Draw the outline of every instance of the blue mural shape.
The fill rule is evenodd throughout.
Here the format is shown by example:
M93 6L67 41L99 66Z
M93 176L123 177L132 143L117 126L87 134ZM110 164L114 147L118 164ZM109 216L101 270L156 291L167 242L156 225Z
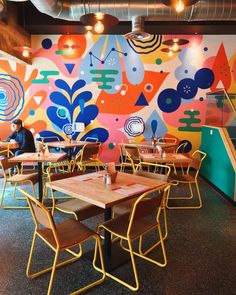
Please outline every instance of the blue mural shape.
M199 70L195 73L195 74L194 78L198 87L202 89L206 89L210 87L211 87L212 83L213 85L214 79L214 74L212 70L208 68L203 68Z
M135 104L135 106L145 106L149 105L146 99L146 98L143 93L141 93Z
M194 98L197 93L198 89L196 82L193 79L187 78L180 81L177 86L177 91L180 97L184 99L189 99Z
M17 77L7 74L0 74L0 121L11 121L19 116L24 106L25 100L25 94L23 86L21 82Z
M48 50L49 49L52 47L52 43L51 39L47 38L46 38L42 40L42 44L41 42L43 48Z
M49 119L52 123L54 128L59 133L54 132L48 130L40 132L40 136L56 136L60 138L60 140L64 140L64 138L58 134L63 131L66 135L72 135L72 139L75 140L80 136L80 132L74 132L71 125L75 122L81 122L85 124L85 127L89 125L96 118L98 114L98 110L97 106L93 104L86 105L84 104L92 99L92 94L90 91L86 91L80 90L87 84L83 79L78 80L70 87L67 82L61 79L55 80L55 85L60 89L51 93L50 99L53 104L53 106L48 107L47 111L47 115ZM109 135L107 130L101 127L97 127L88 131L84 131L82 136L79 140L83 140L87 137L93 137L98 138L99 142L105 142Z
M143 134L145 137L148 142L154 134L158 137L163 137L166 133L168 130L165 124L160 116L155 109L151 114L147 121L145 123L145 130Z
M116 93L120 90L116 87L122 85L123 79L123 71L125 71L126 76L128 80L131 84L137 85L141 83L144 77L144 66L141 59L139 55L132 50L129 46L126 40L123 36L105 35L100 37L90 50L85 56L82 61L79 68L79 77L83 78L86 82L88 84L93 82L94 78L96 78L96 70L103 71L117 71L117 74L112 76L114 79L109 83L109 87L103 91L112 94Z
M167 88L160 93L157 101L158 107L164 112L169 113L173 112L177 110L181 104L181 98L178 92L175 90L171 88Z

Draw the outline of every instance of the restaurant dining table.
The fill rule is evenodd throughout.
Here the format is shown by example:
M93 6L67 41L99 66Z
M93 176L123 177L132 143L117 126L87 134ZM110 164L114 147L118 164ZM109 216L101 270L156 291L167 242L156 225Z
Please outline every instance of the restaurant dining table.
M38 172L38 193L39 193L38 197L40 202L42 201L43 191L42 169L42 163L45 162L57 163L62 161L66 159L68 154L64 153L53 153L45 154L39 153L41 154L35 153L23 153L23 154L16 156L13 157L9 159L9 162L18 163L30 162L31 163L37 162L38 164L37 168Z
M169 163L180 164L188 164L191 162L191 158L188 157L182 154L176 153L166 153L164 157L162 153L162 155L157 153L141 153L140 156L142 160L142 161L146 162L155 163L160 163L165 164Z
M47 183L46 186L56 191L58 191L97 206L104 209L104 221L110 220L112 217L112 207L117 204L121 203L136 196L138 196L147 191L159 187L164 187L168 185L167 181L158 180L135 175L122 172L118 172L116 183L110 184L104 184L103 178L104 180L105 171L96 172L59 180ZM112 258L111 243L111 237L109 233L105 231L104 236L104 257L106 269L114 268L113 262L115 258Z
M80 141L72 140L71 141L67 140L68 141L57 141L47 142L48 147L59 148L61 149L64 148L68 149L68 155L70 161L72 159L73 149L77 147L82 147L86 144L90 144L91 142L84 141Z
M0 147L3 148L7 149L8 151L8 155L9 157L9 153L11 149L15 149L19 147L19 143L18 142L14 142L0 141Z
M129 147L137 147L141 149L159 150L160 149L166 150L169 149L174 149L178 147L178 144L176 143L157 143L154 145L150 142L139 142L135 143L121 143L118 145L123 145Z

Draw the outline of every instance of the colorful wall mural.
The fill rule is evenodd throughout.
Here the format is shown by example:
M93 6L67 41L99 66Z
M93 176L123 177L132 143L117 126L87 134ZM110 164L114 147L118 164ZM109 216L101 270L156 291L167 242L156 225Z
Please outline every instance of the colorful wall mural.
M135 141L149 141L153 134L158 137L168 136L177 138L178 142L189 141L189 151L198 148L201 140L201 126L205 124L206 118L206 93L222 86L228 91L235 92L236 72L236 51L234 45L236 40L236 36L175 36L179 38L189 39L189 43L182 47L181 52L175 54L170 58L167 53L160 51L163 47L162 41L174 36L165 36L155 35L144 41L133 41L127 40L122 36L110 35L94 36L91 40L82 35L44 36L32 36L32 47L35 49L32 66L27 65L10 60L0 60L0 136L3 140L10 132L10 122L17 117L21 118L37 139L42 136L56 136L64 140L69 134L74 139L82 140L88 137L95 137L103 143L103 149L100 157L102 161L119 161L118 143L122 141L126 142L131 139ZM81 122L85 124L85 131L79 132L74 130L72 125L76 122ZM214 116L214 112L208 112L207 116Z

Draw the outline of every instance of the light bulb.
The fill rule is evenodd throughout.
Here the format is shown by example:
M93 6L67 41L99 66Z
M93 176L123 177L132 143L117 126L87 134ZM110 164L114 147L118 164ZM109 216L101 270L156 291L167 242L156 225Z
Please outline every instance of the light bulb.
M178 0L178 2L175 8L176 12L179 13L183 11L185 7L185 6L182 0Z
M168 55L170 57L174 56L173 55L173 51L171 50L169 50Z
M179 41L179 39L178 38L174 38L173 41L174 43L178 43Z
M23 56L27 58L28 56L29 58L29 52L27 48L24 48L22 54Z
M94 28L95 32L99 34L103 33L104 30L104 26L102 22L100 21L99 21L95 24Z
M87 31L86 35L85 35L87 39L91 39L93 34L92 33L91 31Z
M179 45L176 43L174 43L174 44L171 48L172 51L178 51L179 49Z
M98 13L95 13L97 20L102 20L104 16L104 14L100 12L96 12Z

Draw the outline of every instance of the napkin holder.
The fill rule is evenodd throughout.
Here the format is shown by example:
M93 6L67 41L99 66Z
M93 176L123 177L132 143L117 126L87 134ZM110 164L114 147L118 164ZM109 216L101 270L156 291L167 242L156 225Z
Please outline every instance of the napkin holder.
M111 179L111 183L116 183L116 179L118 174L117 170L116 172L110 173L109 174Z

